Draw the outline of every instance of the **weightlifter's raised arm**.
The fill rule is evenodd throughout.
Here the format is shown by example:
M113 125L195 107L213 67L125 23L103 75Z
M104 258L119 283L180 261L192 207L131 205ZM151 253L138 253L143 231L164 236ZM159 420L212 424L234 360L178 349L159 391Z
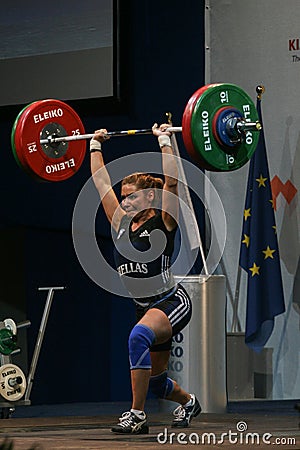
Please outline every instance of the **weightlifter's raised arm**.
M115 230L118 230L121 218L126 213L119 207L119 203L116 195L111 185L110 177L104 163L103 154L102 143L109 139L106 129L99 129L101 130L96 130L94 135L90 142L90 159L91 171L94 183L99 193L104 210L107 218Z

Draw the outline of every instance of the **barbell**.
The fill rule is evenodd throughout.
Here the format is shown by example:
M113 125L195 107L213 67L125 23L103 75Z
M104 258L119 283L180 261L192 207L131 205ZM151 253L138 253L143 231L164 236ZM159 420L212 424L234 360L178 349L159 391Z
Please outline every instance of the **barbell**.
M181 127L169 127L170 132L181 132L186 149L193 161L203 169L214 171L232 171L240 168L249 161L257 146L261 126L256 108L250 96L238 86L228 83L218 83L203 86L194 93L185 107ZM32 177L40 181L48 181L53 182L66 180L75 174L79 169L84 159L86 151L86 140L91 139L94 134L86 134L82 121L76 112L68 104L56 99L46 99L31 103L21 110L14 123L11 134L11 145L14 156L19 166ZM107 132L109 136L132 136L152 133L151 127L146 129Z

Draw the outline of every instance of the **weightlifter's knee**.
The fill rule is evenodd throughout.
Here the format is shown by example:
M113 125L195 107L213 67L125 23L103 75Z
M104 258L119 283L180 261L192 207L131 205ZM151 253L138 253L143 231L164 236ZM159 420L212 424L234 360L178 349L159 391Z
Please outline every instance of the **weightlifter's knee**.
M151 367L150 347L153 343L155 339L155 335L154 331L145 325L140 325L135 325L130 334L128 342L129 353L130 369L150 369Z

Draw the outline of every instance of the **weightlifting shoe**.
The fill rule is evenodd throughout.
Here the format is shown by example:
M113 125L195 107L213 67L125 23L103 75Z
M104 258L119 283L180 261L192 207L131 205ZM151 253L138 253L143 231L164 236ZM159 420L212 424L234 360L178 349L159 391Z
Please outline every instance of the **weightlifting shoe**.
M139 417L131 411L128 411L123 413L119 419L119 423L111 428L112 432L125 434L149 434L149 428L147 422L147 417L144 412L142 418Z
M181 428L189 427L191 421L193 417L196 417L201 411L201 407L197 399L194 394L191 394L191 404L185 405L180 405L172 412L175 417L172 423L172 427L176 427Z

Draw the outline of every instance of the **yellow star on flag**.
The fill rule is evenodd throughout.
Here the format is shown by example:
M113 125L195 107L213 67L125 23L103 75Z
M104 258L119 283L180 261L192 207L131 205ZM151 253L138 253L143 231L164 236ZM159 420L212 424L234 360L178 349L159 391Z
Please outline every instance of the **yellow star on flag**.
M242 241L242 243L244 243L248 249L250 242L250 236L249 236L245 234L244 235L244 239Z
M265 184L265 180L266 182L267 178L264 178L262 175L262 173L259 178L256 179L256 180L259 184L258 183L258 187L262 187L260 186L266 187Z
M246 222L247 220L247 218L251 216L250 212L251 208L247 209L245 209L244 212L244 218Z
M254 263L252 267L248 269L252 272L252 278L255 275L259 275L259 271L260 267L255 264L257 263Z
M274 254L275 250L271 250L269 246L267 246L266 250L261 251L265 254L264 260L265 259L270 258L274 259L273 252Z

